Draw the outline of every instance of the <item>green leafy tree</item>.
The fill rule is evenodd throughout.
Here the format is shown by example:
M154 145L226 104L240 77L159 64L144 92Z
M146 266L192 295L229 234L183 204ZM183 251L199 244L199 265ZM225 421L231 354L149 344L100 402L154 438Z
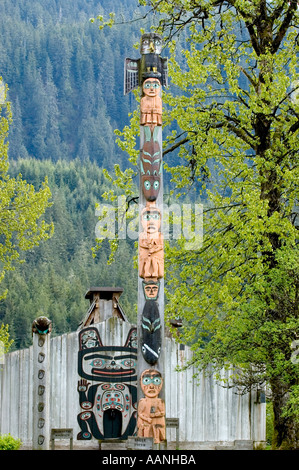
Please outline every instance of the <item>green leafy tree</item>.
M6 101L6 92L4 90L0 104L0 283L3 279L6 271L14 268L15 262L21 260L21 253L31 249L42 241L47 239L51 236L53 229L52 224L47 224L42 218L46 209L50 204L49 200L51 196L50 190L45 179L41 188L37 191L19 175L15 178L10 177L8 172L9 168L8 157L8 143L7 139L9 130L9 125L12 120L10 108L10 103ZM1 299L5 294L3 292Z
M9 326L7 325L2 324L0 327L0 365L5 357L3 355L8 352L14 340L10 339L9 330Z
M0 450L17 450L21 447L22 443L20 439L16 438L15 438L10 434L3 434L5 435L0 435Z
M149 6L160 18L158 30L169 40L171 88L162 97L167 110L163 117L166 124L174 123L178 130L170 133L164 153L165 168L172 176L172 182L181 194L192 187L199 191L204 202L204 239L201 249L187 251L183 240L169 246L166 252L168 296L168 317L180 317L184 321L180 339L190 344L194 352L192 363L202 370L212 363L217 374L226 366L234 368L229 385L238 385L243 393L266 386L270 387L274 414L273 448L298 448L298 362L292 348L298 344L299 271L298 228L298 157L299 145L298 54L299 15L296 1L274 0L141 0L140 4ZM137 115L132 118L131 130L124 128L122 144L133 157ZM179 164L172 167L170 157L172 149L179 149ZM178 40L183 31L185 43Z

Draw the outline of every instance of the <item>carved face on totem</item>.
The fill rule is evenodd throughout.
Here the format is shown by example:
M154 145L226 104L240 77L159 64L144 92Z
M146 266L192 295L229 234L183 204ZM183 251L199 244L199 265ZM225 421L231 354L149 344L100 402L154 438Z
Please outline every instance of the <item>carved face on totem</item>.
M159 281L155 282L153 281L149 281L147 282L143 281L143 287L144 295L146 300L157 300L159 292L159 285L160 287Z
M144 95L148 96L152 98L153 97L160 96L161 89L161 85L159 80L155 78L148 78L144 81L143 86L143 91Z
M52 321L48 319L48 318L44 316L41 316L39 317L33 321L32 328L32 333L37 333L41 335L45 335L52 332Z
M154 369L146 369L141 375L140 382L142 391L146 397L150 398L154 398L158 397L163 385L163 380L162 376L160 372Z
M156 54L161 54L162 48L162 37L159 35L155 33L146 33L142 35L140 49L140 53L143 54L155 53Z
M149 206L147 206L142 210L141 215L141 222L143 229L143 231L149 235L152 235L158 232L159 232L161 224L161 213L158 207L154 206L153 207Z
M146 200L150 201L154 201L157 199L160 187L160 176L148 175L142 175L141 177L141 181L143 193Z

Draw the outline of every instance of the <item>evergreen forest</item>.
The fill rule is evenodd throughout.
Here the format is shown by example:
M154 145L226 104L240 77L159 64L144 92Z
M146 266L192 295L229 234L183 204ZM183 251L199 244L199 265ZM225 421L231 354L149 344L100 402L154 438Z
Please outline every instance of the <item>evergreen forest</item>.
M114 130L128 123L128 113L135 102L132 96L123 97L123 77L124 57L139 53L133 49L133 45L139 40L141 23L134 26L126 25L100 31L96 24L91 24L89 18L101 12L106 13L116 8L124 11L124 19L140 15L138 10L135 14L136 0L127 0L118 5L116 1L58 0L35 0L15 1L5 0L0 3L0 74L9 88L9 99L12 104L14 122L10 134L10 157L14 159L29 156L39 160L71 160L77 157L82 161L89 158L100 166L111 167L115 162L126 164L126 155L122 154L115 143Z

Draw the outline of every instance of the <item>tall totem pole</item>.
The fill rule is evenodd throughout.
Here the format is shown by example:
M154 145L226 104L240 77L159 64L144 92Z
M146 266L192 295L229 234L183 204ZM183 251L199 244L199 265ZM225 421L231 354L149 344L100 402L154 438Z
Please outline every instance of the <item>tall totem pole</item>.
M162 86L167 86L167 59L160 56L162 48L162 37L154 32L142 35L140 48L141 58L137 59L125 59L125 76L124 91L125 95L139 86L141 94L140 107L140 148L139 169L140 173L139 198L139 248L138 311L137 325L138 333L138 378L139 378L137 431L138 437L153 437L155 444L165 441L165 406L163 386L164 370L164 243L162 229L163 203L162 144L162 103L161 92Z

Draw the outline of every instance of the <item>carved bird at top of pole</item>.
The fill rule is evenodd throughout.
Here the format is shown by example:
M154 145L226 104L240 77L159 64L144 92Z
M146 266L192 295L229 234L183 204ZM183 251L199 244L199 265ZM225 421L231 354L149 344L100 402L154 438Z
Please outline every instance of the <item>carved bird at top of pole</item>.
M140 48L141 58L135 59L125 58L124 75L124 94L127 94L139 86L141 87L144 81L148 78L157 78L160 82L162 86L168 86L168 69L167 58L163 58L159 55L161 54L163 41L161 36L156 33L146 33L142 35Z

